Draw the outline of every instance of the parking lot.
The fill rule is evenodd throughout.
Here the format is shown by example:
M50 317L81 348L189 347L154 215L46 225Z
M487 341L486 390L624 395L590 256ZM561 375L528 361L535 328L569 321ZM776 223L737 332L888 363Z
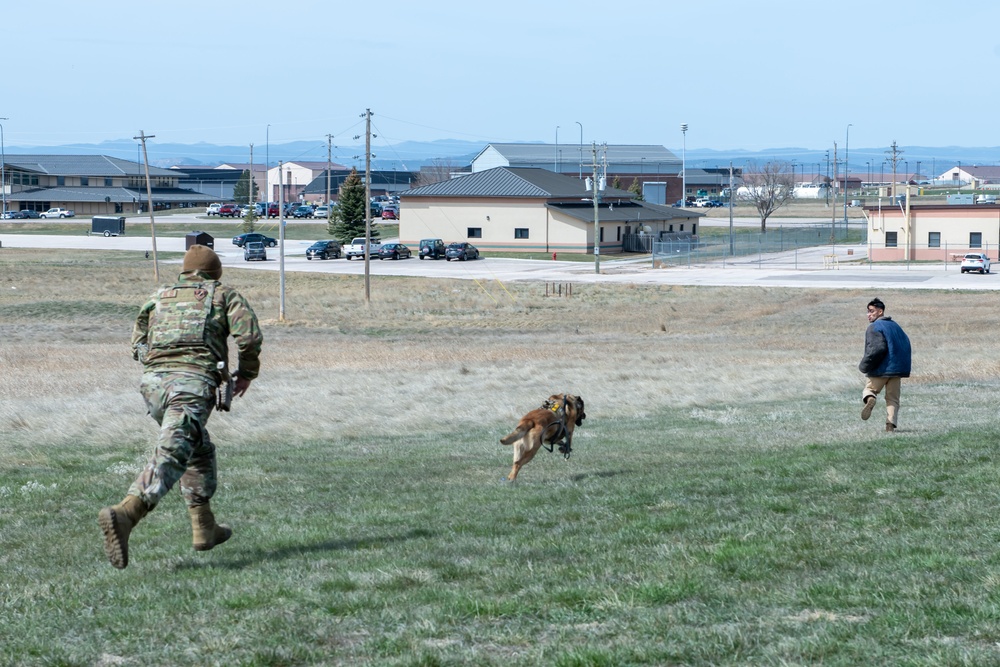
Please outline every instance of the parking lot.
M654 268L650 256L620 255L602 255L600 264L601 273L596 275L593 262L485 258L467 262L436 260L370 260L370 275L383 275L499 281L503 282L522 280L587 283L591 282L715 286L768 286L873 289L896 288L994 290L1000 288L997 274L960 274L959 264L868 264L866 246L820 246L795 251L795 255L753 256L727 261L668 268ZM283 247L267 248L267 261L245 262L242 248L232 245L229 236L216 239L217 251L225 267L278 272L283 265L284 270L361 276L365 271L365 262L360 260L307 260L304 253L313 240L287 240ZM81 225L81 235L36 235L0 234L0 248L33 248L152 251L151 238L143 236L106 237L85 235L86 225ZM190 223L193 229L203 229L211 233L212 221L193 214L169 216L169 223ZM157 251L179 253L185 251L185 238L157 238ZM796 224L796 220L776 222L772 224ZM751 224L750 220L740 220L741 225ZM171 273L167 267L161 267L161 272ZM711 224L706 217L702 224Z

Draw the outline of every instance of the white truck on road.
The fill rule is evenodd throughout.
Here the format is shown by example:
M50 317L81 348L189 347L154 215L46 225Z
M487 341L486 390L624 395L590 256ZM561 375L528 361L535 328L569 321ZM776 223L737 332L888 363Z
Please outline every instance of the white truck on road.
M357 237L352 240L351 243L343 248L346 259L351 260L356 257L364 259L365 249L365 237ZM369 257L376 257L382 245L375 240L373 240L368 251Z

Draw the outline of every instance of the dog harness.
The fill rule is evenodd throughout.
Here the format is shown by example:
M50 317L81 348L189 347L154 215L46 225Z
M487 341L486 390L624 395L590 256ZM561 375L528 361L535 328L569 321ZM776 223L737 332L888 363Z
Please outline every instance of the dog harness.
M571 454L571 446L567 440L568 435L568 431L566 427L566 415L565 411L566 397L564 393L562 402L546 400L542 407L551 411L556 415L559 420L548 426L542 436L542 444L550 453L554 451L555 446L558 446L559 450L564 456L565 459L569 459ZM551 435L547 435L552 428L555 428Z

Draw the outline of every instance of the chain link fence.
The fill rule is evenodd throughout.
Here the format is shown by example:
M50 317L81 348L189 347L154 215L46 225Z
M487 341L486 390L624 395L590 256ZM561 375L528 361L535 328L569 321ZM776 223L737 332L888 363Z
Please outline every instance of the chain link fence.
M866 242L865 224L801 225L774 228L765 233L753 232L743 229L739 233L671 239L665 238L651 243L652 266L663 268L709 264L743 266L750 264L766 264L770 266L787 266L791 268L830 268L843 259L853 256L855 247Z

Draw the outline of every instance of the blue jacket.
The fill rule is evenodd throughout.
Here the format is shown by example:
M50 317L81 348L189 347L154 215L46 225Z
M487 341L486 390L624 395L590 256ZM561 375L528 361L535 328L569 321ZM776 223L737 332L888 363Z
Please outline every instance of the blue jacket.
M869 325L866 331L864 355L858 369L869 377L909 377L911 370L911 348L909 339L900 326L889 317L882 317Z

